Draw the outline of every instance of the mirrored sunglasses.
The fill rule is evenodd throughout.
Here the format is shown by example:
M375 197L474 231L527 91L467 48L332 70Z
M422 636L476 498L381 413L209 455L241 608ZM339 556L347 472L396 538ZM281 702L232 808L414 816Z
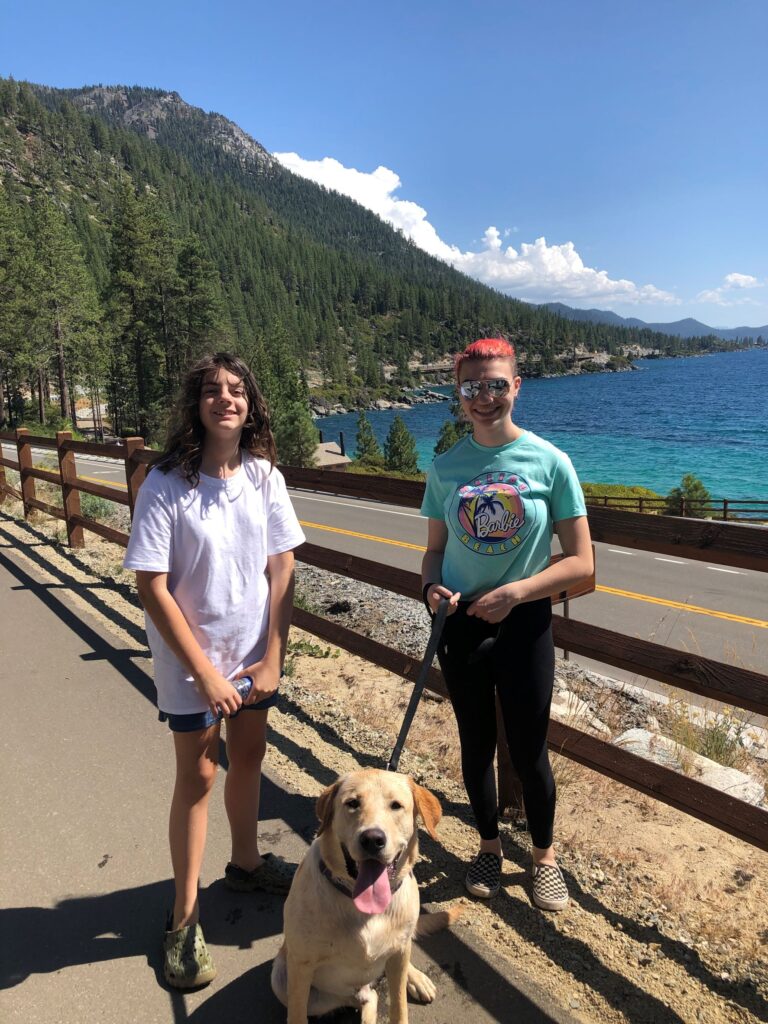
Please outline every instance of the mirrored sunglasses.
M477 398L484 386L488 391L492 397L501 397L507 394L510 389L510 382L504 378L497 378L482 381L478 380L465 380L459 386L459 391L464 398L471 399Z

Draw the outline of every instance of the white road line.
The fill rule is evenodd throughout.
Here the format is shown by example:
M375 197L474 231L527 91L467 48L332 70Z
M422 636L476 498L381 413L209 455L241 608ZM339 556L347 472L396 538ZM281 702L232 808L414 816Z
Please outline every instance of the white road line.
M320 503L370 511L378 511L388 514L408 517L420 519L425 519L420 514L399 512L377 506L367 506L356 502L352 503L307 496L301 493L294 492L294 496L296 500L316 501Z
M719 567L712 566L708 566L705 568L715 571L725 572L725 573L741 575L747 575L747 573L741 572L737 570L730 569Z
M655 556L655 560L656 560L673 564L686 564L684 561L667 558Z
M634 557L637 553L624 550L618 549L607 549L611 552L625 555Z

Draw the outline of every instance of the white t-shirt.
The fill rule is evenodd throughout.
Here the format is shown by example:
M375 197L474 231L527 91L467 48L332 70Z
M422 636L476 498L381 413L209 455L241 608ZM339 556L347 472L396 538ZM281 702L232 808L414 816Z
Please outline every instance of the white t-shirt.
M289 499L282 474L268 463L243 451L241 469L227 480L200 475L199 485L193 488L177 469L164 474L160 469L151 470L138 495L124 567L133 570L168 573L168 587L203 651L225 678L232 678L246 666L262 658L266 650L269 615L269 584L266 575L267 557L291 550L306 540ZM191 677L145 613L146 632L154 661L154 674L159 709L169 714L188 714L207 710L208 705Z

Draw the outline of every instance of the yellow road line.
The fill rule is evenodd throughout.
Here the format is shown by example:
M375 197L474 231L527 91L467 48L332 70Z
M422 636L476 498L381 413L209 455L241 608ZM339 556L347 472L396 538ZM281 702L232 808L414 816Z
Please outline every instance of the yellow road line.
M78 474L78 477L83 480L100 484L103 486L109 486L127 490L127 485L117 481L113 481L108 478L98 478L82 474Z
M706 615L717 618L768 629L768 621L738 615L674 601L600 585L596 585L596 590L613 595L678 609L687 612Z
M348 530L306 521L299 521L302 526L376 542L405 548L422 552L426 550L424 546L409 543Z
M597 585L595 590L612 595L677 609L694 614L698 614L754 626L761 628L768 628L768 621L747 617L688 604L605 586ZM302 526L326 531L348 536L405 548L422 552L426 550L424 546L417 545L406 542L376 536L306 521L300 521Z

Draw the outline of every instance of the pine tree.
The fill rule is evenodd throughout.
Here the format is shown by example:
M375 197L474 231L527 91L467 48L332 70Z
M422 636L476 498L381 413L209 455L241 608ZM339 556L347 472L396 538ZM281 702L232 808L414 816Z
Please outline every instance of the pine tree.
M417 475L419 471L415 440L413 436L408 430L401 416L396 414L389 431L384 445L385 465L388 470L406 474Z
M24 231L18 208L10 203L5 189L0 187L0 427L5 426L13 411L5 408L5 396L18 391L24 367L30 327L34 314L33 296L30 292L29 283L32 279L34 260L33 248Z
M460 437L455 420L445 420L441 427L437 442L434 448L434 455L437 456L448 450L456 444Z
M114 342L111 363L113 415L118 433L129 427L145 437L162 431L171 388L169 366L173 350L173 334L169 319L168 301L175 284L175 258L166 223L152 218L155 211L146 198L137 196L131 185L125 183L119 198L112 230L111 280L109 290L109 310Z
M471 424L463 417L459 403L455 399L451 402L450 410L454 418L443 423L434 451L435 456L441 454L449 449L463 437L472 432Z
M191 235L182 245L178 253L177 270L177 286L173 296L172 307L174 326L175 345L174 358L170 367L172 383L176 387L186 369L207 350L222 350L229 347L231 331L222 307L219 275L215 266L207 257L199 238Z
M384 468L384 455L365 412L361 411L358 416L356 442L356 461L373 468Z
M74 367L84 363L86 350L93 345L101 313L93 281L87 269L78 243L63 213L46 194L40 194L32 205L30 233L35 255L32 280L28 284L34 296L35 313L30 326L35 343L35 359L38 369L42 369L52 358L56 367L61 417L74 419L74 396L70 396L69 387Z
M672 515L684 515L695 518L706 518L712 501L711 495L701 480L693 474L685 474L679 486L672 489L666 497L665 514Z
M312 468L316 463L316 450L318 442L318 432L306 406L298 401L283 403L277 414L273 419L273 430L280 463L287 465L306 468Z

